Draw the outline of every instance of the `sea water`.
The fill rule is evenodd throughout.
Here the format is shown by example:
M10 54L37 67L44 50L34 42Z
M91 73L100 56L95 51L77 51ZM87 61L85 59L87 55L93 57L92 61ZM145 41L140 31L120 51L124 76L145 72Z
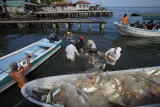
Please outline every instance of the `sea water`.
M81 24L81 31L78 30L78 25L76 24L73 25L71 31L76 35L71 38L77 41L80 36L84 36L85 44L89 38L96 43L97 49L101 52L101 56L96 55L94 59L96 65L102 63L101 59L105 52L109 49L118 46L122 47L121 57L113 68L113 70L120 70L138 68L144 67L159 66L160 62L160 56L157 54L160 54L160 37L143 38L137 37L133 37L121 35L119 31L113 24L114 21L118 21L125 13L128 14L128 19L130 14L138 12L139 13L159 13L160 8L156 7L154 8L150 7L142 8L120 7L122 8L107 8L108 11L114 11L113 16L107 17L97 17L81 18L82 21L87 19L92 20L104 20L108 22L104 26L103 32L100 32L99 28L99 24L92 24L91 32L89 29L89 24ZM60 27L60 31L53 31L53 28L43 30L39 30L29 29L21 30L9 29L11 30L0 29L0 57L10 53L39 40L45 37L48 37L50 33L55 32L59 38L63 39L62 48L26 77L30 80L28 81L44 77L52 76L69 74L78 73L85 73L87 69L87 71L92 72L99 69L94 69L94 65L88 62L93 60L92 55L86 56L83 54L79 56L76 56L76 59L74 63L67 60L65 54L65 47L70 43L70 39L67 40L66 36L64 37L65 32L65 27ZM13 106L23 99L20 90L16 84L0 94L0 104L6 107L10 107ZM18 107L33 107L26 102L25 102ZM138 21L142 22L140 17L135 18L131 18L132 22Z

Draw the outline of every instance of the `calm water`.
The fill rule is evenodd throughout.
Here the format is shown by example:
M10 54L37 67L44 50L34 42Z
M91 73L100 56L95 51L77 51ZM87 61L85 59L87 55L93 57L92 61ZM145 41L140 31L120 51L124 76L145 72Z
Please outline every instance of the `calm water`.
M92 24L92 29L90 33L89 31L88 24L82 24L81 31L77 31L78 27L76 24L73 26L71 31L78 34L72 38L78 40L79 36L84 35L86 42L88 38L89 39L93 39L97 46L98 50L104 54L105 51L113 47L119 46L122 47L122 55L115 65L114 70L119 70L135 68L155 66L159 66L160 62L160 56L157 55L160 54L160 37L152 38L142 38L126 36L120 35L119 31L116 28L112 23L120 19L125 13L130 14L134 12L143 12L148 13L159 12L160 8L108 8L109 11L113 11L114 13L113 17L109 17L87 18L92 19L98 20L102 19L107 21L107 24L105 24L103 33L99 33L99 24ZM83 56L77 57L75 63L68 62L66 59L64 49L70 42L63 36L65 32L65 27L61 28L60 31L56 31L58 37L63 40L62 49L55 54L26 77L30 80L33 80L39 78L50 76L61 75L67 74L84 72L93 68L88 63L89 59L90 60L88 56ZM41 31L39 30L4 30L0 29L0 57L12 52L23 47L39 40L43 38L49 36L47 35L54 31L51 29ZM17 84L15 84L0 95L0 104L4 107L11 107L18 103L23 97L20 92L20 90L17 86ZM25 102L18 107L33 107L26 102ZM138 19L132 19L135 21Z

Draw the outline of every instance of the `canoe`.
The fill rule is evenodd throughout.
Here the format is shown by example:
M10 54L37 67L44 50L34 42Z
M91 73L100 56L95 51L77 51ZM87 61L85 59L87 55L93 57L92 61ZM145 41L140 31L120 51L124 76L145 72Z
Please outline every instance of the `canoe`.
M56 76L47 77L34 80L29 82L22 87L21 92L24 97L30 102L33 104L40 106L51 107L63 107L64 105L67 107L98 107L96 106L102 107L106 106L105 107L109 106L109 102L123 106L136 106L151 105L155 104L160 103L159 97L160 97L159 93L160 85L160 66L156 66L158 67L150 67L134 69L125 70L108 72L104 72L98 73L99 72L91 73L85 73L75 74ZM37 95L36 97L35 90L40 95L44 92L40 89L46 89L46 86L50 87L49 90L53 90L47 93L50 93L55 92L53 89L58 86L62 88L63 92L63 94L66 100L62 103L65 105L54 103L59 101L47 102L48 97L42 101ZM52 101L52 99L56 98L55 94L53 94L55 95L50 97L50 101ZM49 94L44 93L48 96ZM72 90L70 91L65 91L67 90ZM60 95L59 96L57 95L58 99ZM80 103L75 103L78 102Z
M61 48L62 40L51 42L46 38L41 39L41 40L27 46L23 48L9 54L2 57L0 57L0 93L2 92L9 87L15 83L15 81L14 80L10 78L9 74L10 70L8 70L9 64L12 62L17 62L19 67L21 65L26 66L25 61L26 61L25 58L26 54L29 54L33 57L29 58L31 65L31 66L25 73L24 71L24 75L26 75L32 71L42 63L46 60L57 51Z

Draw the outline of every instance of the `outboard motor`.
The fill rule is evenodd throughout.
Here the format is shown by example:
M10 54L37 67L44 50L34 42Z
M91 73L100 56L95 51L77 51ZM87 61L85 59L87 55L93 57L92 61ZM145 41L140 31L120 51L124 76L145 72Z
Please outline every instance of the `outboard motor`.
M59 39L57 38L55 33L51 33L48 38L50 41L54 42L55 41L59 41Z

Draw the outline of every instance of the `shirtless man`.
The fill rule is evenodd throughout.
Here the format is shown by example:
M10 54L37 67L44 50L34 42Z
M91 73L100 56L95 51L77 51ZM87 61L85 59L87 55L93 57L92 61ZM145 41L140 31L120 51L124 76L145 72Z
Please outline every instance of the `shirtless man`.
M12 70L9 74L10 77L17 82L19 87L22 88L22 86L26 84L27 83L27 79L24 75L23 73L30 68L30 64L29 57L30 57L27 53L26 58L27 62L27 66L23 67L20 67L18 70L18 66L16 62L12 62L9 66L9 69Z

